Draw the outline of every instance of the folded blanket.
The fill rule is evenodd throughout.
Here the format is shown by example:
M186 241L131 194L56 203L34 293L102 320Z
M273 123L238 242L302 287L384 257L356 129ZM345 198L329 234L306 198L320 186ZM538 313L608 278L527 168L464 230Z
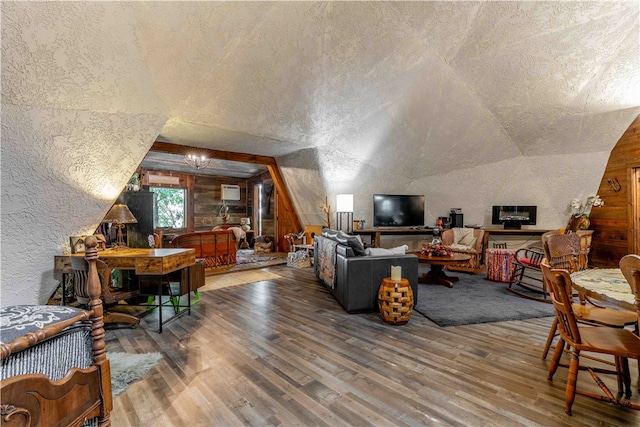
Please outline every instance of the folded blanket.
M333 289L335 285L336 246L338 242L325 238L318 239L317 253L318 264L317 268L319 277L325 285Z
M229 231L230 229L234 234L236 241L239 241L246 238L246 232L239 227L229 227Z

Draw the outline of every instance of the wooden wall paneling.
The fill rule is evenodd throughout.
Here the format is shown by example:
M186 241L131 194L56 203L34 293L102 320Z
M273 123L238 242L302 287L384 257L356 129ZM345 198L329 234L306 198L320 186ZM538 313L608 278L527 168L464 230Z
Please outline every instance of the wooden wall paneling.
M228 224L240 224L240 218L247 216L247 203L246 192L247 180L231 177L195 175L194 202L194 226L195 230L208 230L215 226L225 224L224 220L219 214L223 205L221 198L221 185L240 185L240 200L236 201L225 201L230 217Z
M634 251L634 237L637 245L634 229L639 227L634 221L634 212L638 210L637 203L638 197L637 193L639 186L633 185L633 169L640 166L640 116L638 116L621 137L612 151L597 192L606 204L602 207L592 209L590 216L591 224L590 228L594 230L590 259L590 264L595 267L608 268L616 268L621 257ZM619 183L619 188L610 183Z

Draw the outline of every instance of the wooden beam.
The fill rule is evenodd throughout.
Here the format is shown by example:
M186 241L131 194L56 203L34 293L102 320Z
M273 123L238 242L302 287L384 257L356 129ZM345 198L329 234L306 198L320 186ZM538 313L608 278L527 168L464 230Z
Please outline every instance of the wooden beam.
M150 150L150 151L184 155L191 153L196 150L201 154L205 155L210 158L256 164L260 164L270 166L276 165L276 160L272 157L224 151L219 150L188 146L156 141L155 141Z

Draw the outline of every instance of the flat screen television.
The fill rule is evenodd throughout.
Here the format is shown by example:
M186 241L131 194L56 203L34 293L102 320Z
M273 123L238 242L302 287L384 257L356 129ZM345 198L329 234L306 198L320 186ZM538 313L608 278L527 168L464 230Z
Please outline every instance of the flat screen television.
M373 199L373 205L374 227L413 227L424 226L425 204L425 195L400 195L374 194Z
M504 229L521 229L522 225L536 225L537 206L501 205L503 206L492 206L492 224L496 225L503 224Z

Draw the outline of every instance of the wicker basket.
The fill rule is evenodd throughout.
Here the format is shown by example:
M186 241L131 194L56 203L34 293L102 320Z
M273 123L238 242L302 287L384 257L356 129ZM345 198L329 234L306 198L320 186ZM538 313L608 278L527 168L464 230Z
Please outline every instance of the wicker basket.
M297 251L295 252L289 252L287 258L287 266L295 268L306 268L311 266L311 259L306 251Z

